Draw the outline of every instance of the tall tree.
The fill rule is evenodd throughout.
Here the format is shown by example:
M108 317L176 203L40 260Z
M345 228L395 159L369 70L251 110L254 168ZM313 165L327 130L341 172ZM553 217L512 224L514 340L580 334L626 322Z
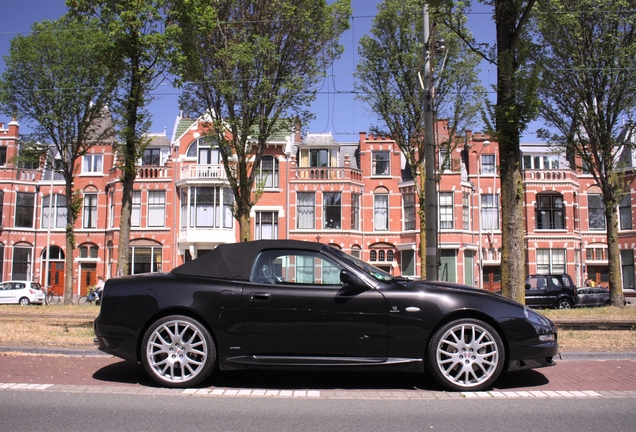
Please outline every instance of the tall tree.
M112 41L109 57L114 61L106 67L116 68L122 72L122 76L113 108L121 142L115 148L120 157L122 192L122 203L119 232L117 276L129 275L130 249L130 234L133 187L137 172L137 164L148 142L146 136L150 126L150 115L146 108L152 100L150 92L163 81L167 74L169 62L171 32L176 28L169 24L169 8L170 0L67 0L66 3L73 15L95 17L104 31Z
M472 7L472 0L431 0L431 4L438 10L439 21L453 31L467 43L468 47L497 68L496 101L489 111L490 119L494 120L494 126L490 122L487 132L499 143L500 157L500 164L502 223L502 261L501 274L503 295L523 303L525 299L524 282L525 277L524 236L524 192L522 180L520 141L521 134L526 129L529 122L536 118L538 107L536 95L537 80L535 71L528 68L528 48L526 27L536 0L477 0L482 4L492 7L494 21L496 29L496 41L494 45L478 43L465 30L466 17Z
M618 227L617 206L630 190L623 176L624 165L619 158L627 151L631 157L634 123L623 124L625 118L630 118L636 103L636 69L632 66L636 55L636 0L538 0L535 59L542 72L540 90L542 105L541 114L552 131L544 130L542 135L567 150L574 165L589 171L602 192L605 217L595 220L590 216L590 223L596 222L596 229L606 227L609 265L609 281L612 305L623 307Z
M206 0L175 0L174 16L180 27L182 56L176 60L175 65L184 84L183 106L192 113L209 118L208 133L218 144L235 201L234 217L238 220L241 241L250 240L250 210L258 198L258 193L253 195L260 161L267 142L275 132L292 130L292 117L302 122L310 117L304 108L314 97L312 87L327 67L343 51L337 39L348 26L350 12L350 0L339 0L328 6L325 0L220 0L213 2Z
M56 21L44 21L33 25L31 35L12 38L9 54L5 59L6 65L0 84L0 104L5 112L17 112L33 130L22 143L22 148L28 152L40 154L46 170L60 173L65 180L66 210L66 257L64 303L69 305L72 301L74 252L75 248L74 224L81 207L81 199L73 189L73 182L78 163L90 148L113 138L113 130L107 107L110 103L118 78L114 68L107 67L109 40L99 29L94 21L73 19L67 15Z
M433 57L438 67L433 75L435 85L434 112L449 121L448 140L439 144L447 158L458 145L463 144L463 140L457 140L458 133L468 129L477 116L483 92L478 80L477 65L481 59L473 53L467 51L465 45L453 34L442 28L439 34L433 29L431 40L424 42L423 15L424 0L386 0L378 5L378 12L374 20L371 34L361 38L359 51L361 59L357 66L356 85L359 94L358 98L367 102L379 118L381 124L370 129L375 135L393 137L403 154L413 179L420 179L414 182L419 203L421 276L426 278L425 202L424 173L421 169L425 161L424 100L426 93L422 85L425 45L433 45L435 40L446 40L447 51L439 53L438 58ZM441 161L440 166L447 165L449 161Z

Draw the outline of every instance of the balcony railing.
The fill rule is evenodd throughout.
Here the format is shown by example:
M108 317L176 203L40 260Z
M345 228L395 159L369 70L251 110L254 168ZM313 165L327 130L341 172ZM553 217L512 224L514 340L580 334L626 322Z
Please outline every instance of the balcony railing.
M559 180L561 181L566 180L576 180L576 174L574 171L562 169L550 170L525 169L523 172L523 179L527 181L528 180L539 180L550 181Z
M171 178L170 172L171 168L164 166L147 166L146 165L137 167L137 179L167 179Z
M361 171L355 169L344 167L304 167L302 168L295 168L295 179L304 180L348 180L361 182L362 178L362 174Z
M223 165L189 165L181 167L181 180L198 179L212 179L227 180L225 169Z

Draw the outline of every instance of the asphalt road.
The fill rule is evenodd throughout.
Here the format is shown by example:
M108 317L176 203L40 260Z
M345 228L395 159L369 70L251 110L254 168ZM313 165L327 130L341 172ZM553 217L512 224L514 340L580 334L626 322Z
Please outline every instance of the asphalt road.
M72 432L77 431L162 431L166 430L290 432L307 431L463 431L531 431L574 430L578 432L595 431L633 431L633 398L592 398L477 400L468 400L464 398L413 400L289 399L265 398L199 398L195 397L90 393L58 393L0 390L0 430L14 432L39 430Z

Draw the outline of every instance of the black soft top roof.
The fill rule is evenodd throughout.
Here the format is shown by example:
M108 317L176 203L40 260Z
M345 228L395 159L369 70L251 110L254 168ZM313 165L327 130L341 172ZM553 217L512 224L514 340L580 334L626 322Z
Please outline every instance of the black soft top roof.
M185 263L170 272L176 275L209 277L233 280L243 280L247 281L250 279L253 263L261 251L273 249L293 249L313 251L321 251L325 245L320 243L294 240L258 240L254 241L219 245L215 249L196 259Z

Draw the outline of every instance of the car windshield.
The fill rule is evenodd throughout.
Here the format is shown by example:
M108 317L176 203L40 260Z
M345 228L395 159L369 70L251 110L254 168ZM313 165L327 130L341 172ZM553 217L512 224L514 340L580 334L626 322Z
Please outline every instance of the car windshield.
M379 281L384 282L388 282L394 279L394 276L353 256L334 248L329 248L333 253L362 270L365 273Z

